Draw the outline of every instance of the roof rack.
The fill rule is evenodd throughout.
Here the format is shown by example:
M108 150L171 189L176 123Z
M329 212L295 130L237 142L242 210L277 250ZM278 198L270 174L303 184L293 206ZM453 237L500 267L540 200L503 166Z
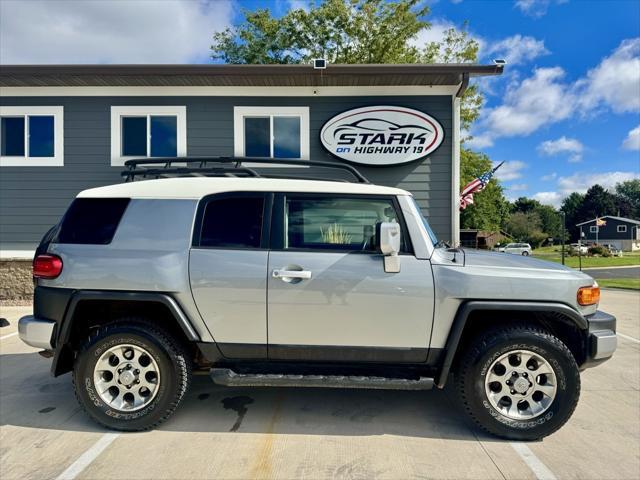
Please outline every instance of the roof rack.
M306 166L319 167L345 171L352 175L357 183L370 183L368 179L352 166L340 163L294 159L280 159L248 157L221 156L219 157L172 157L133 159L125 161L126 170L121 173L126 182L133 181L138 177L147 178L165 178L179 176L200 176L274 178L285 178L332 181L348 181L343 179L318 178L304 175L259 173L252 168L243 165L243 163L270 165L298 165L302 163Z

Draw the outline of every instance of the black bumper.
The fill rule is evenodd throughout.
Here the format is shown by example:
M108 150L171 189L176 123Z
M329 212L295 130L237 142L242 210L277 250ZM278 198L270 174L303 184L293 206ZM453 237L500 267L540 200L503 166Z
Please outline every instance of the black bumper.
M587 357L585 362L580 368L588 368L597 365L610 358L615 351L617 346L616 325L616 318L609 314L598 310L596 313L585 317L588 324L588 330L586 348Z

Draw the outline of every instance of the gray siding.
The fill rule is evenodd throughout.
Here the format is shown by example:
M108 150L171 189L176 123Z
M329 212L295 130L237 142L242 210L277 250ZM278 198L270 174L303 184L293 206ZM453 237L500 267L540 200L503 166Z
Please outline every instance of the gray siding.
M55 224L78 192L84 189L121 182L120 167L110 167L110 106L115 105L185 105L187 109L187 154L194 156L233 155L233 106L310 106L310 126L311 158L317 160L340 161L324 150L319 141L319 131L326 120L347 109L378 104L401 105L426 112L438 120L444 128L445 138L441 146L425 160L395 167L370 167L356 166L374 183L404 188L412 192L438 236L444 239L451 239L452 100L450 96L386 97L31 97L0 97L0 105L60 105L64 107L64 167L0 167L0 245L5 249L32 249L49 227Z

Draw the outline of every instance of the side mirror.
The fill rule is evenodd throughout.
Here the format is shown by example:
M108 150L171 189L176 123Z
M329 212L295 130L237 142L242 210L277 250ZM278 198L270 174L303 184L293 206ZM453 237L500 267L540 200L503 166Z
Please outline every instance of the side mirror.
M400 258L398 254L400 250L401 240L401 232L399 223L387 222L381 222L379 225L379 232L378 236L380 249L384 256L384 268L386 273L396 273L400 272Z

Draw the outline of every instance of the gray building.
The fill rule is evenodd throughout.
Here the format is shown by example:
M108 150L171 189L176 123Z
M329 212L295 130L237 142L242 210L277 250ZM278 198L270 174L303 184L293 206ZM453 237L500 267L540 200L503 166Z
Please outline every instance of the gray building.
M614 216L605 216L599 218L606 224L598 226L595 218L578 224L581 232L582 240L589 243L607 244L612 245L623 251L633 251L640 250L640 221L632 219Z
M306 159L352 163L374 183L411 190L439 238L459 243L458 189L459 185L460 99L471 77L501 74L503 66L462 64L458 65L331 65L321 70L309 65L155 65L1 66L0 71L0 251L3 258L30 258L42 235L56 223L76 194L83 189L121 182L124 162L129 158L176 156L223 156L236 155L296 158L302 167ZM305 171L296 165L296 174Z

